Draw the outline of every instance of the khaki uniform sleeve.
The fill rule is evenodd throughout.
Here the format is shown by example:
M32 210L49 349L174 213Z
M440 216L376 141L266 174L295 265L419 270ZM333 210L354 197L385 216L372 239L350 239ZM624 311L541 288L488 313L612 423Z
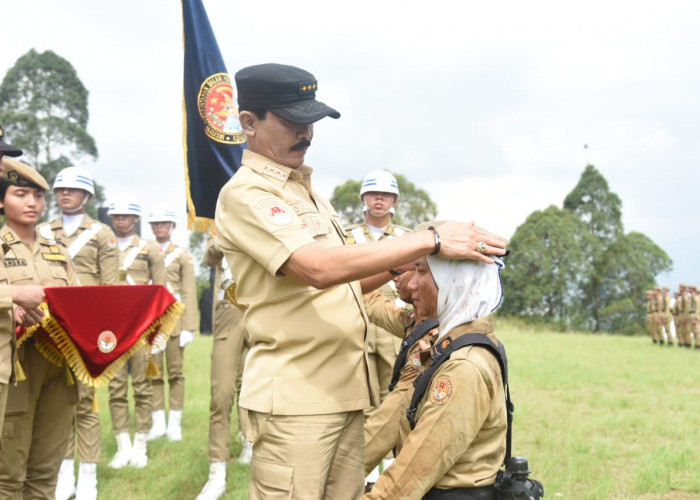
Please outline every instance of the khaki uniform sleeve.
M154 284L165 285L167 281L167 275L164 263L164 258L156 244L150 241L147 246L149 255L148 263L152 283Z
M256 186L245 188L227 185L220 194L216 221L218 234L217 241L221 248L227 251L226 242L232 242L243 252L249 255L271 274L276 275L280 267L288 260L292 253L306 245L316 242L292 207L280 198Z
M112 230L105 226L98 234L98 246L99 256L98 260L99 272L99 281L101 285L111 285L118 284L119 280L119 251L116 242L116 238Z
M181 282L180 289L182 301L185 306L183 318L182 329L192 331L197 331L199 324L199 317L197 303L197 287L195 273L191 255L187 251L183 251L179 257L181 273Z
M206 265L210 267L217 267L220 263L223 257L223 254L218 248L215 237L210 236L207 242L203 260Z
M418 410L416 427L409 434L395 462L382 474L370 493L363 496L364 500L396 498L420 500L453 466L467 451L489 415L491 404L491 392L477 365L463 360L449 360L435 373ZM441 384L442 399L436 403L432 396L437 384ZM449 397L444 397L446 380L449 385Z
M12 309L12 300L11 285L7 284L0 284L0 312L4 312ZM0 265L4 265L1 261Z
M413 310L412 306L403 307L399 307L376 290L363 295L364 304L369 318L372 323L388 331L393 335L402 339L405 337L405 330L414 319Z

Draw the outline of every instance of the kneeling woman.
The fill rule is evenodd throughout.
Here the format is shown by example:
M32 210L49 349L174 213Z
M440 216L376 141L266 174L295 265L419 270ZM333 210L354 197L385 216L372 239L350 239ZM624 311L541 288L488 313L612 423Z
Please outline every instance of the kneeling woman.
M434 373L415 415L416 426L408 435L395 461L381 476L365 499L412 499L467 498L490 499L495 498L492 488L497 472L504 460L506 449L507 418L504 389L499 362L489 350L479 346L471 345L455 351ZM433 354L462 335L473 333L483 334L496 344L492 312L499 306L502 296L500 273L503 263L496 257L494 265L471 261L455 261L429 256L416 260L416 271L410 285L413 290L414 305L424 303L437 307L440 330L431 350Z
M9 388L0 454L0 498L54 498L58 469L67 447L67 441L77 399L76 386L68 384L65 364L58 366L47 360L38 350L31 337L19 348L18 357L26 379ZM6 223L0 230L0 242L4 256L4 265L12 284L36 284L51 287L71 286L77 284L70 258L66 250L55 242L42 237L35 229L45 207L44 193L50 188L46 181L37 171L22 163L4 159L5 171L0 180L0 205L6 217ZM29 326L41 321L42 310L15 307L15 319L18 324Z

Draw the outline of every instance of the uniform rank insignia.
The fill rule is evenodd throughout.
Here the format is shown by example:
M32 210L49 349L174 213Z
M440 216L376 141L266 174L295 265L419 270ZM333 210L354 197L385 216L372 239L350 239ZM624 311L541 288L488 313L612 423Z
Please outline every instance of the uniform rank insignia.
M3 238L6 242L10 243L15 241L15 239L11 233L6 233L3 237Z
M44 259L44 260L58 262L66 262L66 257L63 255L59 253L43 253L41 254Z
M450 378L446 376L440 376L433 385L430 392L430 399L433 404L438 405L444 404L451 398L453 391L453 386Z

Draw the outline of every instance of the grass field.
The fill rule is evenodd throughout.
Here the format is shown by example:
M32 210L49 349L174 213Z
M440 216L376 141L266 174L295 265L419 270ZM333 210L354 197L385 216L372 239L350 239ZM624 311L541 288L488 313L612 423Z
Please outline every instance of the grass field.
M500 320L496 331L508 349L512 398L515 404L514 454L527 456L534 476L545 484L546 499L683 499L700 498L700 475L695 467L700 463L698 447L700 429L700 351L652 345L650 338L538 332ZM117 449L111 430L106 387L99 391L103 433L103 462L98 469L100 499L194 499L206 481L208 471L207 450L208 428L210 337L199 337L186 349L187 396L183 422L184 441L172 444L163 438L149 444L149 466L145 469L110 470L106 465ZM248 467L237 465L233 457L229 463L227 499L247 499ZM235 440L236 424L232 429L232 457L238 454L241 445Z

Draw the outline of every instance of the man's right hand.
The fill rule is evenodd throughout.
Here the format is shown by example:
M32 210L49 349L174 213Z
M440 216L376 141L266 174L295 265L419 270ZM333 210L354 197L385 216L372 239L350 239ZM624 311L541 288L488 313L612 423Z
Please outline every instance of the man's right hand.
M448 259L463 259L478 260L490 264L494 262L488 255L502 256L506 253L507 239L496 235L477 226L472 222L467 223L448 221L437 226L441 241L439 256ZM486 243L485 251L479 251L479 242Z
M11 285L12 302L25 309L35 309L42 303L45 297L44 287L40 285Z

